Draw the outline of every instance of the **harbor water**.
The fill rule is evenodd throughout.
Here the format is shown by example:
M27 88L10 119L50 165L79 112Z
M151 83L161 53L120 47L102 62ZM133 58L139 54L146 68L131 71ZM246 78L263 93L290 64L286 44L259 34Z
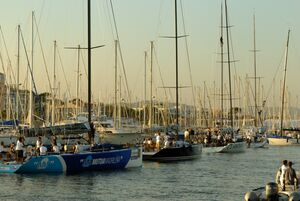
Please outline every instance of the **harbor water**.
M269 148L257 149L247 149L246 152L237 154L205 154L204 152L198 160L172 163L167 163L145 162L142 168L118 171L100 172L90 172L72 175L58 174L30 174L26 175L10 174L0 174L0 195L1 201L8 200L44 200L73 200L100 200L111 201L130 200L137 201L182 200L191 201L195 200L216 201L243 201L244 193L258 187L264 186L267 182L274 181L275 175L283 159L291 160L295 163L294 167L298 172L300 169L300 147L295 146L285 147L270 146Z

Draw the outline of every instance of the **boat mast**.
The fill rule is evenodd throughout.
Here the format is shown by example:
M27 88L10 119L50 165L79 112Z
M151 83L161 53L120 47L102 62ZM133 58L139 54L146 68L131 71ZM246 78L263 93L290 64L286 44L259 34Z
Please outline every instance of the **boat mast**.
M32 36L31 43L32 41L31 48L32 49L31 56L31 65L32 73L30 74L29 91L29 113L28 115L29 119L28 123L30 127L32 127L33 119L34 118L32 118L34 114L33 113L33 95L32 90L33 74L33 70L34 64L33 66L34 60L34 12L32 12Z
M79 108L79 91L80 83L79 85L80 81L80 69L79 71L80 67L80 45L78 45L78 56L77 61L78 59L77 63L78 61L77 68L77 72L76 87L76 117L78 116L79 110L78 112ZM81 104L80 105L81 107Z
M116 123L117 119L117 75L118 77L117 70L117 50L118 42L119 41L115 40L115 75L114 90L114 109L113 113L114 123L114 128L117 128L117 121Z
M147 88L147 83L145 82L147 82L146 78L147 72L146 73L147 67L147 53L145 50L144 55L144 70L145 68L144 73L144 107L143 105L144 109L143 117L144 127L146 124L146 96L147 98L146 94L147 96L146 92L147 92L146 86Z
M224 67L224 51L223 34L223 4L221 4L221 35L220 39L221 53L221 127L223 127L224 123L223 121L224 117L223 115L224 111L224 90L223 81L224 83L223 77L224 71L223 73Z
M255 110L255 116L254 123L255 127L257 127L257 123L258 119L257 116L258 112L257 99L257 82L256 65L256 51L257 53L256 46L256 37L255 20L255 13L253 16L253 44L254 50L253 48L254 57L254 96L255 108L254 112Z
M56 84L56 74L55 69L56 65L55 67L56 61L56 46L57 48L56 39L54 42L54 57L53 72L53 81L52 96L52 108L51 112L52 110L51 117L51 125L53 126L55 123L55 92L56 88L55 90Z
M176 67L176 125L179 126L179 122L178 117L179 119L178 104L178 97L179 99L178 92L178 35L177 18L177 0L175 0L175 57L176 65L175 63Z
M231 80L231 76L230 55L229 37L229 32L228 19L227 4L227 0L225 0L225 10L226 24L226 28L227 44L227 56L228 62L227 60L228 66L229 83L229 91L230 107L230 116L231 128L233 129L233 117L232 96L232 91ZM233 139L233 131L231 132L231 136Z
M17 72L16 87L16 120L19 120L19 100L18 102L19 98L19 77L20 61L20 25L18 25L18 45L17 66Z
M153 41L151 41L150 46L150 99L149 116L149 127L151 132L152 127L152 123L153 117L152 118L153 114L152 116L153 110L153 96L152 98L153 94Z
M119 99L118 103L119 101L118 106L118 128L121 128L121 124L122 110L122 103L123 99L120 97L122 97L121 94L122 96L121 91L122 93L121 88L121 74L119 77Z
M287 70L288 48L289 44L290 30L288 30L288 35L287 39L285 55L284 72L283 86L282 91L282 96L281 111L280 132L281 137L283 134L283 120L284 106L285 92L286 78Z
M88 54L88 121L90 125L91 123L91 0L88 0L87 12L88 16L88 27L87 25L88 31L88 48L87 46ZM92 140L92 134L93 133L89 132L89 141L91 144Z

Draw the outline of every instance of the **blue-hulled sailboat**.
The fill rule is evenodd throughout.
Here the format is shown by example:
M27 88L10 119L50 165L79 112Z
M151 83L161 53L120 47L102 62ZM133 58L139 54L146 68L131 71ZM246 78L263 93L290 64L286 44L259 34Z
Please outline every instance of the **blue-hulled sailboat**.
M59 173L63 172L70 173L76 173L84 171L92 171L111 170L122 169L130 165L129 162L137 162L141 160L141 157L138 157L141 151L138 149L137 154L132 152L136 151L135 149L126 147L109 145L108 146L100 145L100 147L92 146L78 153L65 153L40 156L42 155L32 156L28 157L23 163L9 162L2 161L0 164L0 173ZM92 129L91 118L91 48L91 14L90 10L91 6L91 0L88 0L88 63L88 120ZM92 144L93 134L94 128L89 132L89 143Z

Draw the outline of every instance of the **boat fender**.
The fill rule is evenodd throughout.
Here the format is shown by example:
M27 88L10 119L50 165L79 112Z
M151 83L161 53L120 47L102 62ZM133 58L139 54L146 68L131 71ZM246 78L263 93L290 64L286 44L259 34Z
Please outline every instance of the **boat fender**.
M278 200L279 195L278 194L278 184L273 182L269 182L269 184L268 182L265 188L267 200Z
M291 193L289 197L289 201L300 201L300 196L299 192L294 192L292 193Z
M247 192L244 197L244 200L247 201L259 201L259 199L256 193L254 192Z

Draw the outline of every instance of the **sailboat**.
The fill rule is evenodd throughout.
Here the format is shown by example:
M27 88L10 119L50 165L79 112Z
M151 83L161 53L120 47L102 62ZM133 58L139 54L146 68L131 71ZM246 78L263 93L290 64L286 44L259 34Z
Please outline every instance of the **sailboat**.
M285 53L284 72L284 75L282 91L281 113L280 116L280 133L278 134L268 136L268 140L270 145L300 145L299 143L299 139L298 138L294 138L284 135L283 123L284 119L284 108L286 84L287 65L288 59L288 51L289 43L290 31L289 29L288 34Z
M221 72L221 124L220 135L224 135L230 133L231 137L231 142L225 144L223 143L209 144L204 146L203 148L203 152L208 153L236 153L243 152L245 149L245 142L241 141L240 140L235 138L234 128L233 123L233 114L231 84L231 80L230 63L231 63L230 59L229 34L228 18L227 11L227 1L225 0L225 10L226 24L227 48L227 56L228 61L225 63L228 63L229 87L229 92L230 98L229 96L230 104L230 119L231 127L227 128L224 128L223 119L223 64L224 63L223 58L223 6L221 6L221 35L220 39L221 51ZM217 145L220 144L219 146Z
M115 40L115 70L114 103L113 120L106 118L102 118L101 120L97 121L94 122L97 131L100 135L100 138L102 142L106 142L116 144L135 144L142 141L141 133L138 127L133 125L134 126L130 127L126 128L126 127L122 125L121 108L121 76L119 82L120 82L119 87L119 89L118 88L118 71L117 60L118 44L118 40ZM118 91L119 90L119 96L118 95ZM117 103L119 102L119 106Z
M192 144L188 142L179 141L175 141L176 137L172 140L173 144L172 145L168 144L167 146L163 146L163 148L158 148L151 150L147 150L144 148L143 156L143 160L162 162L168 162L177 161L190 160L197 159L200 155L202 151L202 145L200 144ZM178 81L178 44L177 21L177 0L175 0L175 46L176 53L175 57L176 61L176 124L179 125L178 116ZM175 132L178 136L178 127L177 127ZM167 136L170 137L166 142L170 141L171 136ZM151 120L151 115L150 118Z
M254 61L253 63L254 65L254 78L253 76L254 82L254 125L250 126L245 126L245 121L246 113L245 113L243 121L243 126L242 128L243 136L247 138L248 149L249 148L264 148L266 144L267 146L268 140L265 136L261 136L265 131L266 130L263 125L263 121L261 117L261 113L262 111L263 110L259 111L257 103L257 79L259 79L259 77L257 77L256 68L256 52L258 51L256 48L256 34L255 19L255 15L253 15L253 44L253 51L252 49ZM259 124L261 126L258 126L258 122Z
M88 121L92 129L88 134L89 136L89 141L90 145L84 146L82 150L78 153L65 152L60 154L36 155L31 155L26 158L24 163L21 163L1 161L0 166L0 173L43 173L54 172L58 173L62 172L71 173L75 173L85 171L92 171L109 170L122 169L128 167L135 167L140 166L142 160L140 156L141 154L139 149L132 149L128 147L106 144L103 144L92 146L94 134L93 132L93 125L91 121L91 48L91 0L89 0L87 5L88 9L88 57Z

